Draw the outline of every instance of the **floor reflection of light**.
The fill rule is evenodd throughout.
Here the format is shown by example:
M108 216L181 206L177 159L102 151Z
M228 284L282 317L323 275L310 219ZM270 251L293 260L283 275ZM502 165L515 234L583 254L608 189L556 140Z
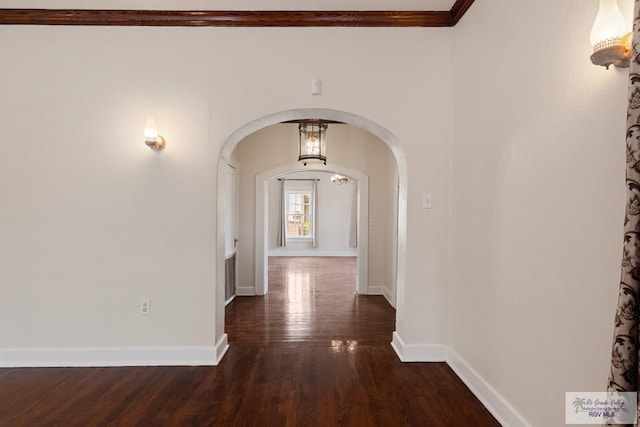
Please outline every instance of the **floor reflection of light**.
M301 313L310 310L311 303L310 276L310 272L298 271L288 271L285 284L287 291L287 308L289 313Z
M331 350L335 353L339 353L343 352L354 353L357 351L358 343L356 340L331 340Z
M313 310L313 278L309 271L292 269L287 271L284 284L286 293L286 297L284 310L287 317L288 325L286 334L289 339L303 339L309 336L311 330L314 326L312 314Z

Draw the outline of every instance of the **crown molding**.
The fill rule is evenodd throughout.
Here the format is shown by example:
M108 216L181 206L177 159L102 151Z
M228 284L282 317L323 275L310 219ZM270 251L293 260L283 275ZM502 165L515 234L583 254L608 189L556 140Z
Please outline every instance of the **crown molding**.
M456 2L450 11L450 14L452 26L455 26L465 14L474 2L476 0L457 0Z
M160 26L183 27L453 27L470 7L474 0L457 0L450 11L196 11L174 10L117 10L95 9L0 9L0 25L53 25L76 26Z

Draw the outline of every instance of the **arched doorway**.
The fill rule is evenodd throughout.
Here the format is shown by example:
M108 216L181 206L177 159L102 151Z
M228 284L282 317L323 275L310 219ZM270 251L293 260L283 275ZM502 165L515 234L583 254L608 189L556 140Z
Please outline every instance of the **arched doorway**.
M288 173L304 171L309 172L317 171L343 174L355 178L357 187L358 215L357 223L358 227L357 233L359 242L357 249L357 291L361 294L368 294L368 229L367 225L368 211L368 176L360 171L335 163L328 167L317 166L301 168L299 163L281 165L258 174L255 178L256 197L255 204L255 291L256 295L264 295L268 289L268 262L267 225L268 221L266 196L267 190L267 181L275 177L284 175Z
M351 113L327 109L296 109L271 114L255 120L241 127L229 137L222 148L218 163L217 213L216 290L215 312L216 328L216 343L219 359L228 347L226 335L224 331L224 223L223 214L224 210L223 183L222 177L224 166L230 159L232 153L236 146L246 137L257 131L272 125L288 121L312 118L337 121L357 127L370 133L378 138L389 148L396 162L398 175L396 273L395 282L395 302L397 323L403 318L406 269L407 190L407 168L405 155L396 137L388 130L373 121Z

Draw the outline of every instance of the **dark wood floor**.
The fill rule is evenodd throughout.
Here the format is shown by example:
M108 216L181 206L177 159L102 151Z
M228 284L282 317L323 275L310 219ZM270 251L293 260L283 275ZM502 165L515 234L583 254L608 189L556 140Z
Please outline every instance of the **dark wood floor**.
M270 291L266 297L238 298L227 307L226 319L231 349L218 367L57 368L0 369L0 426L327 426L500 426L447 366L442 363L401 363L389 345L396 315L383 297L355 295L355 259L272 258L269 265Z

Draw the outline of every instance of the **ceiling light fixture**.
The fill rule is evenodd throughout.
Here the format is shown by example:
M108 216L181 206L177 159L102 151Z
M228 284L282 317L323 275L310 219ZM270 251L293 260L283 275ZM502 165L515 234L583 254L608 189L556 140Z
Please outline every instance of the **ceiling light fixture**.
M332 183L335 183L339 185L345 184L349 184L353 182L353 179L350 177L338 174L334 174L330 179Z
M305 166L309 163L320 163L326 165L326 133L328 126L327 122L319 120L307 120L299 122L299 154L298 161L303 163Z

